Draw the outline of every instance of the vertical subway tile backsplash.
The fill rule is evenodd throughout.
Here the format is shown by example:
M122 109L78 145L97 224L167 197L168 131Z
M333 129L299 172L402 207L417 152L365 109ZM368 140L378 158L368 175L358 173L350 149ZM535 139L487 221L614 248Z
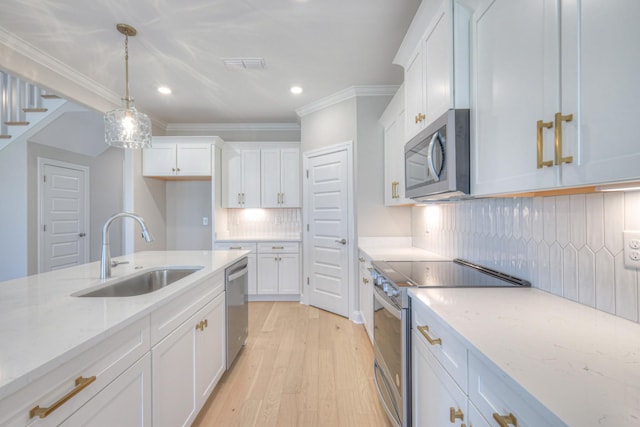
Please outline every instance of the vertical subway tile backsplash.
M452 257L464 258L530 280L535 287L639 323L640 298L638 270L624 267L623 230L640 230L640 192L622 193L600 193L554 197L481 199L414 207L412 213L414 245Z

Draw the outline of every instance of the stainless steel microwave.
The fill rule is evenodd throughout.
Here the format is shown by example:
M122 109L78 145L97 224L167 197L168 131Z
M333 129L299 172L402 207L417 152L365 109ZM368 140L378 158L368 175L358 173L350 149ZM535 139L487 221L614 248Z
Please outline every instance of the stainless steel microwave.
M405 196L418 201L433 201L445 199L468 197L470 190L470 154L469 109L451 109L421 131L405 145Z

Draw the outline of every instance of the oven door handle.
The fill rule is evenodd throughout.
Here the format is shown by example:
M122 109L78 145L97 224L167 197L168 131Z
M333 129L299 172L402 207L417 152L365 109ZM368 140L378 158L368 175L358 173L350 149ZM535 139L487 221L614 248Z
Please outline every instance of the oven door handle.
M392 303L388 299L385 294L381 294L379 290L376 287L374 290L374 297L383 307L385 309L391 313L395 317L399 320L401 320L401 310Z

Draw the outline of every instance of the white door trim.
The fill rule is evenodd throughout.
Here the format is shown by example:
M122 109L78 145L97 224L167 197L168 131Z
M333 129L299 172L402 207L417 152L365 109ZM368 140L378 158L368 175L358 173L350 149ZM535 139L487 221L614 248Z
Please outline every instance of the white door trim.
M44 213L43 211L44 207L44 182L43 178L45 165L49 165L59 167L80 170L84 173L85 180L84 193L84 205L83 207L85 228L87 236L87 240L84 246L84 259L88 262L90 259L90 250L92 237L90 232L90 202L89 197L90 193L89 189L90 185L90 168L86 166L61 161L42 157L38 157L37 186L38 195L37 208L37 242L38 264L38 274L45 271L43 249L44 243L43 223Z
M356 224L356 210L354 168L353 141L347 141L342 143L303 152L303 274L303 282L300 302L309 305L309 297L307 281L310 276L310 241L307 230L310 214L309 191L306 174L309 166L309 159L315 157L346 150L348 166L347 178L348 198L348 206L350 214L348 218L348 232L347 241L349 289L348 295L349 319L356 322L360 317L357 305L358 296L354 285L357 281L356 275L358 270L354 268L357 257Z

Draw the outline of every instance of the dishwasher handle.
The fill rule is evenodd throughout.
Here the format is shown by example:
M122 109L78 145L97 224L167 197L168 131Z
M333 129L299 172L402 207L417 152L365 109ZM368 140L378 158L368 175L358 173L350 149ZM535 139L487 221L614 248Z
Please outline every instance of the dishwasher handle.
M227 279L229 283L230 282L231 282L242 276L247 274L248 273L248 269L249 268L245 267L244 268L229 275Z

